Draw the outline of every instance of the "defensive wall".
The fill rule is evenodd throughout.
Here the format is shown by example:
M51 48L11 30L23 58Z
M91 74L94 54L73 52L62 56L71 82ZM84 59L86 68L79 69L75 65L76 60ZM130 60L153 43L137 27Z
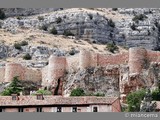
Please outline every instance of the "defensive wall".
M134 47L129 49L129 52L125 52L120 54L110 55L105 55L92 52L91 51L81 50L80 53L72 56L67 57L61 56L55 56L51 55L49 59L49 65L41 69L35 69L27 68L17 63L7 63L5 67L1 67L0 70L0 82L10 82L13 78L15 76L19 76L21 80L38 81L42 81L42 85L48 85L50 84L55 85L57 84L57 80L65 76L66 73L71 73L75 72L80 69L84 69L90 67L102 66L113 65L117 65L124 64L129 66L129 73L140 73L142 69L146 69L146 64L150 64L152 62L160 62L160 52L150 51L140 47Z
M0 68L0 82L11 82L15 76L19 76L19 79L22 80L27 81L40 82L42 79L42 74L41 70L33 68L31 69L25 67L18 63L6 63L6 65Z

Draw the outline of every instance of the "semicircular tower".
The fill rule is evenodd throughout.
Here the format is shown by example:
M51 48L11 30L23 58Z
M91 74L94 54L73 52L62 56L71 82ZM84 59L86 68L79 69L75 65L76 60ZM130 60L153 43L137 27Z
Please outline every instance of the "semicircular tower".
M18 76L20 80L24 80L24 69L22 65L17 63L7 63L6 65L5 74L5 78L4 82L11 82L15 76Z
M139 73L143 70L141 69L144 69L147 63L146 64L147 54L147 50L145 48L139 47L132 47L134 48L130 48L129 51L129 64L128 62L129 68L129 72L132 73Z
M53 86L57 84L58 79L64 76L66 67L66 58L63 56L54 56L52 55L49 59L48 74L48 83L51 83Z

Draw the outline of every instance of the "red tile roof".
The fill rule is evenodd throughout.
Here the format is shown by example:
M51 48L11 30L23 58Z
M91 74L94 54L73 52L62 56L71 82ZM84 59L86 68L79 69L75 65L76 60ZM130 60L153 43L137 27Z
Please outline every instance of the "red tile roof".
M12 96L0 96L0 106L26 106L43 105L63 105L61 104L66 105L76 105L80 104L78 105L93 104L112 104L116 99L117 101L118 97L97 97L93 96L89 97L88 96L82 97L70 97L54 96L42 96L45 98L42 100L37 100L36 96L17 96L20 98L17 100L12 100Z

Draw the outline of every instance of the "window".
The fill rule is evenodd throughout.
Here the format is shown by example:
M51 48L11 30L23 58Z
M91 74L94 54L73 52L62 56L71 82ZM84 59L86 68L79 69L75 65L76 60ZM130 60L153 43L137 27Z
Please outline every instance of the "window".
M4 112L4 108L0 108L0 112Z
M19 112L23 112L23 108L19 108L18 111Z
M57 112L62 112L62 108L61 107L57 107Z
M38 107L37 110L37 112L42 112L42 107Z
M72 112L77 112L77 107L72 107Z
M93 112L98 112L98 108L97 107L93 107Z

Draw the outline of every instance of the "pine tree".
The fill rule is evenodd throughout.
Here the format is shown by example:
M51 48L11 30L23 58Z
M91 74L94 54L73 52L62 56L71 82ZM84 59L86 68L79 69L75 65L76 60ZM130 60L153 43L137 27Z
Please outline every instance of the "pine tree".
M3 96L7 96L13 94L19 94L22 90L23 92L23 88L21 82L18 78L18 76L15 76L13 79L13 80L10 84L2 93Z

